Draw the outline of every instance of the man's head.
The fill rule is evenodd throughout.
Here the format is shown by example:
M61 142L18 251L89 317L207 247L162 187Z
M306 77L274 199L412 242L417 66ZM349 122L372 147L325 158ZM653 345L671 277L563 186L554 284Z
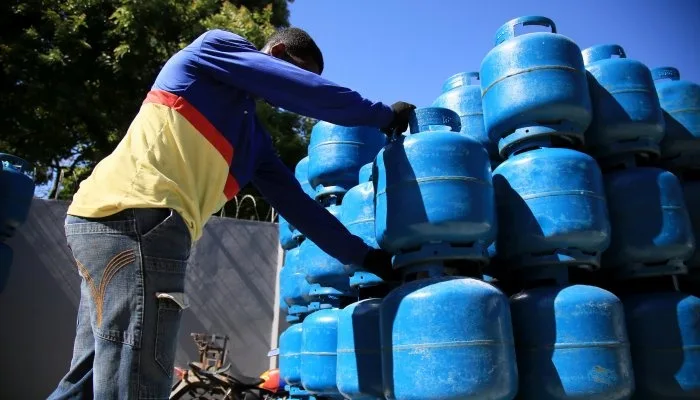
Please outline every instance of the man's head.
M322 53L314 41L307 32L301 29L300 28L285 28L275 33L268 41L262 50L265 53L286 61L306 70L320 75L323 71L324 65Z

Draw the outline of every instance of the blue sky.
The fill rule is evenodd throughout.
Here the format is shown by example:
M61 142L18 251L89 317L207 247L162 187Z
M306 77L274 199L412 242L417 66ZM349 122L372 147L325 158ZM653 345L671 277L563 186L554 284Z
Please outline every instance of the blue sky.
M555 21L558 32L574 40L582 50L592 45L613 43L623 46L628 57L641 61L649 67L674 66L680 70L681 78L700 83L700 0L594 0L584 1L505 0L495 1L439 0L296 0L290 7L290 23L306 30L314 37L324 54L325 65L324 77L355 90L374 101L392 102L402 100L412 102L420 107L427 106L439 95L443 81L455 72L478 71L482 59L493 46L495 32L504 23L513 18L528 15L543 15Z

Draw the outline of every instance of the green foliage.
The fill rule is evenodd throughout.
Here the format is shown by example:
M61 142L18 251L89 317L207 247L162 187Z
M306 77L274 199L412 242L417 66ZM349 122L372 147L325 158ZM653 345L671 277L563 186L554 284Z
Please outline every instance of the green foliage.
M262 48L267 38L271 36L275 31L275 27L270 23L273 13L271 4L265 6L262 10L252 12L243 6L236 6L226 1L221 8L220 12L202 20L203 27L207 29L213 29L217 28L229 30L233 32L241 33L246 32L243 36L257 47Z
M43 183L53 178L56 190L57 170L64 169L60 198L70 199L80 180L87 176L98 161L111 152L125 133L159 70L168 58L207 29L222 28L239 33L260 48L277 27L288 26L287 0L25 0L0 2L0 127L0 151L17 155L37 165L37 179ZM259 113L272 135L282 158L291 168L305 154L305 139L302 135L309 130L309 121L294 114L273 109L265 104L260 106Z
M71 201L73 195L77 190L81 181L88 177L92 169L84 166L77 166L72 169L64 169L64 173L61 182L62 189L58 193L58 199Z

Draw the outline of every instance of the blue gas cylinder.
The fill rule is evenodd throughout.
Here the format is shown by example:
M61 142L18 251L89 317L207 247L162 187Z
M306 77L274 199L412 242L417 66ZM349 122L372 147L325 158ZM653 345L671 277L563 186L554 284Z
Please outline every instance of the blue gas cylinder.
M303 387L310 393L327 396L339 394L336 382L337 360L338 318L341 310L337 308L327 308L315 312L307 316L303 322L302 333L301 358L301 379Z
M601 171L593 158L581 152L562 148L540 148L515 155L502 163L493 173L498 213L498 238L496 242L496 256L516 268L557 264L586 265L597 267L600 262L600 256L610 243L610 226Z
M326 253L310 240L305 240L300 247L300 257L303 261L306 274L306 278L309 283L317 283L324 287L331 287L341 291L346 291L350 290L349 283L349 277L345 270L345 266L339 261ZM339 218L342 206L338 205L332 204L325 208L335 217Z
M500 157L498 154L498 142L490 140L484 125L482 105L481 88L479 82L479 72L462 72L454 75L447 79L443 85L442 90L442 94L434 100L431 106L450 109L459 115L461 123L461 133L470 136L482 144L487 150L492 159L496 159Z
M295 176L305 193L306 193L313 198L315 194L315 190L314 190L309 182L308 176L308 172L309 156L304 156L297 164L295 168Z
M359 174L359 184L349 190L344 196L340 220L350 233L359 237L369 246L375 248L379 248L375 234L374 201L374 190L372 180L373 163L368 163L361 168ZM363 270L360 265L345 265L346 273L352 274L350 281L351 286L368 286L377 284L383 282L380 278L373 274Z
M494 241L495 242L491 243L487 249L488 256L490 260L493 260L496 255L496 242ZM499 160L495 160L492 159L491 164L492 178L493 180L493 171L503 162ZM498 221L498 216L496 212L496 218ZM494 187L494 191L495 193L495 189Z
M301 232L291 225L290 224L290 228L292 236L293 241L299 245L306 239L305 235Z
M306 280L306 274L302 271L294 271L287 275L284 283L281 287L282 292L281 295L284 295L284 300L288 307L287 312L288 316L287 320L291 322L298 320L304 315L310 311L308 297L312 287Z
M369 162L361 167L358 174L358 184L363 184L372 183L373 179L373 175L374 171L373 170L374 166L373 162Z
M700 85L689 81L681 80L679 71L672 67L664 67L651 70L660 104L663 111L665 123L665 135L661 143L661 156L667 166L700 168Z
M634 389L634 379L623 306L621 301L612 293L594 286L574 285L570 286L548 286L526 290L511 297L511 308L519 375L519 397L523 399L542 400L584 399L595 400L629 399Z
M629 335L636 385L634 399L646 400L695 399L700 398L700 298L680 292L652 292L623 297L627 327Z
M284 266L280 272L280 295L288 306L288 314L293 315L307 312L308 296L312 286L306 281L306 272L304 267L304 263L300 258L300 248L295 248L286 252L284 262Z
M280 377L286 381L289 385L297 385L301 383L301 365L300 358L302 338L302 323L297 323L288 327L279 337L279 363Z
M348 399L384 399L382 378L381 357L380 315L381 299L369 298L352 304L344 308L340 313L338 321L337 373L337 385L340 392Z
M297 164L295 168L295 176L297 180L300 184L304 192L311 197L314 198L315 194L314 190L311 186L308 180L308 165L309 157L307 156L300 160ZM292 238L296 243L300 243L306 238L302 233L292 226L290 224L290 229L292 233Z
M360 183L348 191L343 198L342 208L339 219L351 233L361 238L368 245L378 249L375 233L374 202L374 190L372 180L372 173L373 163L368 163L361 168L359 173ZM350 272L356 266L347 266Z
M372 161L378 152L386 143L386 135L376 128L368 127L348 127L336 125L320 120L312 129L309 145L308 179L312 187L316 189L316 199L332 194L341 195L354 186L358 184L358 171L365 164Z
M567 37L558 34L554 22L548 18L540 16L525 16L508 21L496 33L496 45L482 60L480 71L485 126L491 141L498 143L501 156L506 157L521 146L533 141L539 141L557 137L572 145L582 144L584 133L591 120L591 105L583 60L578 45ZM551 28L551 32L536 32L515 36L515 28L520 25L539 25Z
M0 197L0 241L13 236L17 228L25 222L28 216L32 200L34 193L35 185L29 163L21 158L7 154L0 153L0 193L3 193Z
M281 300L285 302L285 304L290 305L286 302L288 297L290 296L295 285L291 284L293 274L296 267L291 265L288 261L289 253L285 254L285 261L283 266L280 272L279 281L280 279L280 296Z
M695 242L682 188L677 177L669 171L656 168L640 167L606 173L604 177L612 230L610 246L603 256L603 263L606 268L614 268L616 273L622 276L651 276L660 274L683 273L686 269L684 261L690 258L695 248Z
M350 304L352 298L357 298L357 291L349 292L344 292L331 287L325 287L318 284L311 284L309 292L304 298L308 305L308 309L310 312L331 307L338 307L337 305L341 303Z
M379 152L376 159L377 172L374 178L376 187L375 226L376 237L380 247L395 254L395 265L399 266L436 259L448 259L453 258L487 260L486 250L496 237L496 223L493 188L488 153L479 142L459 132L460 122L457 113L443 108L424 108L415 110L410 121L410 135L393 138L391 143ZM435 126L449 126L452 130L433 130Z
M0 293L2 293L9 279L10 272L13 259L13 251L11 247L5 243L0 241Z
M641 62L627 58L623 48L618 45L600 45L585 49L582 53L589 78L590 95L593 107L593 119L585 136L586 146L595 158L606 157L629 153L658 154L660 142L664 134L664 119L650 70Z
M488 252L489 259L493 259L495 257L496 253L496 245L495 240L487 249L487 254ZM502 160L496 160L492 159L490 165L491 163L491 168L492 178L493 180L493 173L498 166L502 163ZM496 218L498 221L498 217L496 212ZM495 187L494 189L494 194L495 192Z
M278 220L278 224L279 238L281 245L284 250L288 250L298 246L299 244L293 236L292 226L279 214Z
M448 277L433 277L409 282L393 290L382 302L380 313L382 344L382 364L385 395L387 399L405 400L478 398L501 399L512 399L516 394L518 380L508 299L503 293L488 283L470 278Z

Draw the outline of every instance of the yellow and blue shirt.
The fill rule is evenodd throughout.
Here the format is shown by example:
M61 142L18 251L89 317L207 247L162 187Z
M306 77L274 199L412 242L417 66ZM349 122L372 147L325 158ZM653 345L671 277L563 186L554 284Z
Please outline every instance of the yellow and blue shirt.
M209 217L237 194L240 188L251 181L281 215L325 251L345 263L359 263L369 249L360 239L350 235L345 228L320 205L305 194L291 172L276 155L270 136L255 115L255 98L262 98L275 105L296 113L345 126L387 126L394 117L391 108L385 104L371 102L350 89L339 86L312 73L259 51L241 36L222 30L213 30L205 33L173 56L165 64L123 139L109 156L98 163L90 176L82 182L68 210L70 215L99 218L130 208L165 207L178 211L187 223L194 241L198 240Z

